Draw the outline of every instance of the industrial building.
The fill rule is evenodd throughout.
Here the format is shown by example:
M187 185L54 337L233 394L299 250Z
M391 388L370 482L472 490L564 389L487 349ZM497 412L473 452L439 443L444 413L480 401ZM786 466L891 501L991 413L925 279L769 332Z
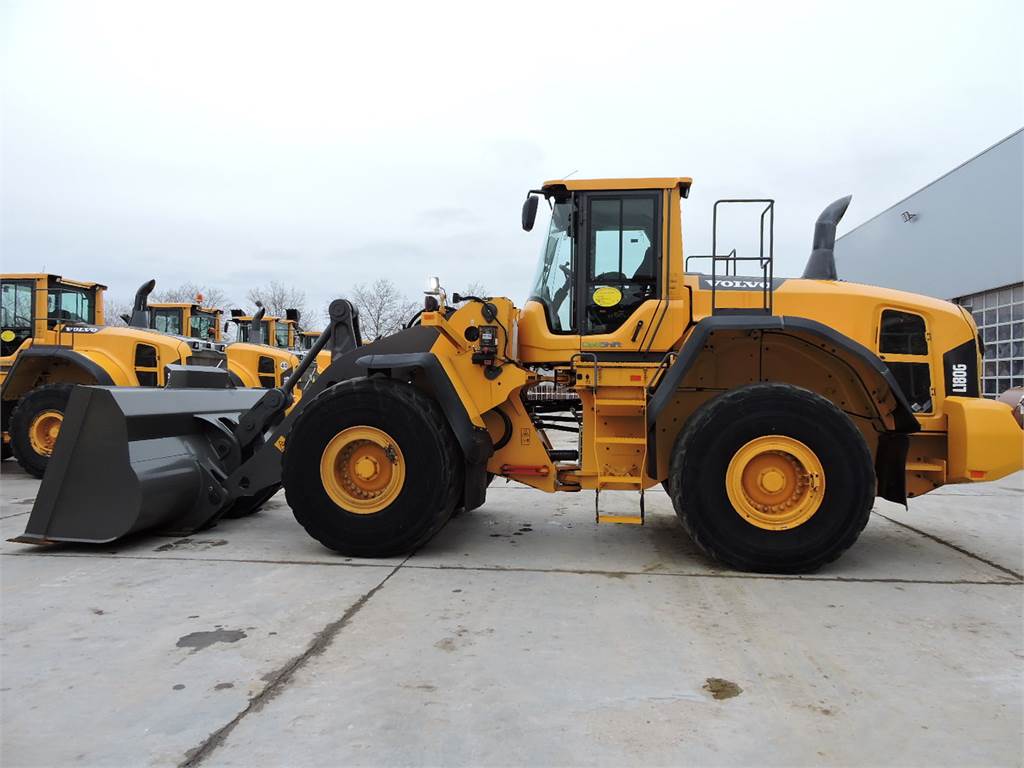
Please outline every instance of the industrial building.
M892 287L948 299L971 309L984 341L983 392L991 397L1013 386L1024 386L1024 129L1021 129L838 238L835 249L839 274L843 279Z

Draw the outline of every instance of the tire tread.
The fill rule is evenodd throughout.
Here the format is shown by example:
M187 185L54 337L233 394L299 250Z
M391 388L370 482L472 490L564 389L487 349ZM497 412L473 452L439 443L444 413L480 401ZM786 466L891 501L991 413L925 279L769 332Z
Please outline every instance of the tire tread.
M694 412L677 438L670 460L668 491L679 519L685 531L703 552L716 561L730 563L730 558L719 545L703 536L688 512L682 485L683 471L694 436L708 428L710 423L722 413L738 409L741 413L750 402L783 389L809 409L825 407L849 423L857 438L851 441L853 449L863 453L856 465L872 467L870 452L862 436L843 411L830 401L814 392L794 385L773 383L760 383L731 390L708 401ZM813 572L836 560L854 544L866 526L873 506L875 484L873 470L860 487L862 498L856 506L857 516L841 538L817 557L784 571L792 573L806 573Z

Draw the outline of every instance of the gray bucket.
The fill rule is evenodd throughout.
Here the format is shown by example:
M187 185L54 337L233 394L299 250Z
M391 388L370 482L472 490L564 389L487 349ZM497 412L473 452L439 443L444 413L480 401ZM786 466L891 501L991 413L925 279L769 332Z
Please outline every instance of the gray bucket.
M76 386L69 401L61 431L34 504L25 533L11 541L38 544L56 542L107 543L147 529L169 534L189 533L210 526L235 502L222 483L243 459L233 432L241 413L252 407L265 391L252 389L164 389Z

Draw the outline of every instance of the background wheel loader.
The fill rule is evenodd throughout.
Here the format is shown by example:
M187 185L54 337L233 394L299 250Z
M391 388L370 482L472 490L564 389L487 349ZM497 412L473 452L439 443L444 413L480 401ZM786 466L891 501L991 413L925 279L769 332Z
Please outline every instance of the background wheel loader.
M1024 436L1008 405L979 398L980 342L971 316L955 305L921 296L837 281L832 248L849 197L827 206L815 225L812 252L802 279L776 278L773 263L774 204L770 199L716 202L711 256L683 258L681 206L692 184L688 178L554 180L529 193L522 212L523 228L532 229L541 197L551 208L551 221L529 297L521 309L505 298L473 297L455 309L434 279L419 324L362 346L356 317L346 301L332 303L330 325L282 388L267 391L254 405L245 390L130 391L98 387L78 387L68 411L81 421L117 425L101 464L92 430L63 431L21 542L107 541L145 529L180 532L211 525L228 509L283 486L295 517L312 536L331 549L351 556L386 556L413 551L440 530L456 509L482 506L491 475L507 477L546 492L594 492L596 523L643 523L645 490L663 484L684 527L705 552L734 568L767 572L808 572L835 559L858 538L877 495L899 503L948 483L994 480L1023 467ZM717 224L720 207L751 205L760 221L760 247L748 257L721 246ZM329 343L333 361L289 411L291 388ZM602 498L611 490L635 498L632 514L606 514ZM569 430L576 446L555 445L551 437Z
M103 284L73 280L50 274L5 274L0 277L0 394L2 398L3 459L13 454L26 471L38 477L42 476L62 426L71 388L76 384L155 387L165 384L167 365L193 361L196 353L183 341L146 330L103 326Z
M232 309L230 322L236 324L236 332L237 340L241 342L255 341L257 332L261 335L259 342L280 349L297 349L299 345L298 336L298 312L292 309L286 310L286 317L266 316L263 306L259 307L255 315L245 315L241 309Z
M264 339L253 336L252 341L223 342L221 322L222 312L219 308L205 307L198 303L164 302L149 302L148 297L155 287L155 280L150 280L139 288L135 301L135 309L128 323L134 327L150 328L165 333L181 336L192 349L194 355L207 354L211 358L204 364L216 366L226 364L231 381L236 387L255 388L279 387L298 363L298 356L288 349L268 344ZM258 320L257 327L264 330L265 324ZM256 314L262 319L262 307Z

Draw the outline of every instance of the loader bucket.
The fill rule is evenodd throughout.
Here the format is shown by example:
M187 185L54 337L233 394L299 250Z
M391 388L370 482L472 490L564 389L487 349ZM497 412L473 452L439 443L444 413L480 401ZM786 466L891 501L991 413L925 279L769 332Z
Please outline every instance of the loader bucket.
M71 395L60 434L33 507L25 533L11 541L38 544L56 542L107 543L147 529L169 534L191 533L213 524L236 500L224 489L223 480L244 458L232 433L241 413L252 407L265 391L250 389L163 389L78 386Z

